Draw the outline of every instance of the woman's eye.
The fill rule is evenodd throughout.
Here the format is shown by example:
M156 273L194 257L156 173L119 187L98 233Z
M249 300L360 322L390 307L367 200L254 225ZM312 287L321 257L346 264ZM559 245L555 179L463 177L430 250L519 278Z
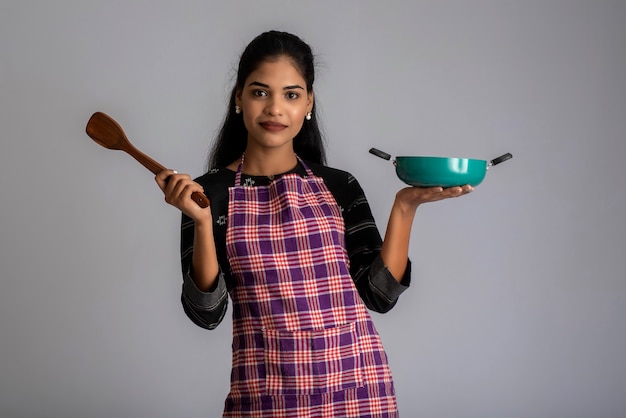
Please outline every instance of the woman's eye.
M262 90L256 90L252 92L254 96L259 97L266 97L268 93Z
M288 99L292 99L292 100L296 99L300 97L298 93L294 92L288 92L286 95Z

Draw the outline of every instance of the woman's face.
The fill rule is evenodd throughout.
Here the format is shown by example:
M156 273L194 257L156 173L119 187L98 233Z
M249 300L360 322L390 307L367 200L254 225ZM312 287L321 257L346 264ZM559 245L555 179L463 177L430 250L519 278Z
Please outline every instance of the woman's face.
M311 111L313 106L313 93L307 91L305 80L295 67L290 59L286 57L281 57L276 60L264 62L246 78L243 88L236 95L236 104L241 107L243 120L248 132L248 147L260 147L268 150L272 148L293 151L293 139L301 129L307 113Z

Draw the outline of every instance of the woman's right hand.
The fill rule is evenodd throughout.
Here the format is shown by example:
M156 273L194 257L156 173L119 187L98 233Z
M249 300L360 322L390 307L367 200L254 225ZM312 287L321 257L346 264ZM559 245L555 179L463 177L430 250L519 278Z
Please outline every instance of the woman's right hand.
M159 187L163 192L167 203L177 208L196 222L207 221L211 221L211 215L210 206L203 209L191 198L191 193L196 192L203 193L203 187L192 179L188 174L183 174L170 169L166 169L156 175L155 179Z

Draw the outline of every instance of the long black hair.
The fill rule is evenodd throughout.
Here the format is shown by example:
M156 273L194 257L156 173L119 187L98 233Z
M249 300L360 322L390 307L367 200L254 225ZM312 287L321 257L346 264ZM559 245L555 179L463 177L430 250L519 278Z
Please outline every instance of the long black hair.
M247 143L247 132L241 115L235 113L235 97L238 90L243 89L246 78L264 62L283 56L288 57L305 80L308 93L312 93L315 76L314 65L314 57L310 46L293 34L276 31L268 31L254 38L244 50L240 58L235 85L232 90L226 116L216 138L208 159L208 168L221 167L226 166L239 158L245 150ZM321 133L317 120L315 101L314 101L311 120L306 120L293 142L296 154L305 160L322 164L326 162L325 150Z

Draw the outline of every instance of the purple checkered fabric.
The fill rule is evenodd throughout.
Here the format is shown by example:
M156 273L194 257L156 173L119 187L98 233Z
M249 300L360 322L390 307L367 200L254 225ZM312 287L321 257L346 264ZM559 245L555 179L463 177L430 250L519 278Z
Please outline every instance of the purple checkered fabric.
M391 374L379 336L351 278L344 240L345 229L340 209L322 179L316 177L302 161L308 175L304 178L296 174L287 174L275 180L268 186L251 187L241 186L241 163L238 169L234 187L229 189L229 212L226 242L228 255L235 283L230 293L233 304L233 363L230 392L226 400L224 417L397 417L397 410Z

